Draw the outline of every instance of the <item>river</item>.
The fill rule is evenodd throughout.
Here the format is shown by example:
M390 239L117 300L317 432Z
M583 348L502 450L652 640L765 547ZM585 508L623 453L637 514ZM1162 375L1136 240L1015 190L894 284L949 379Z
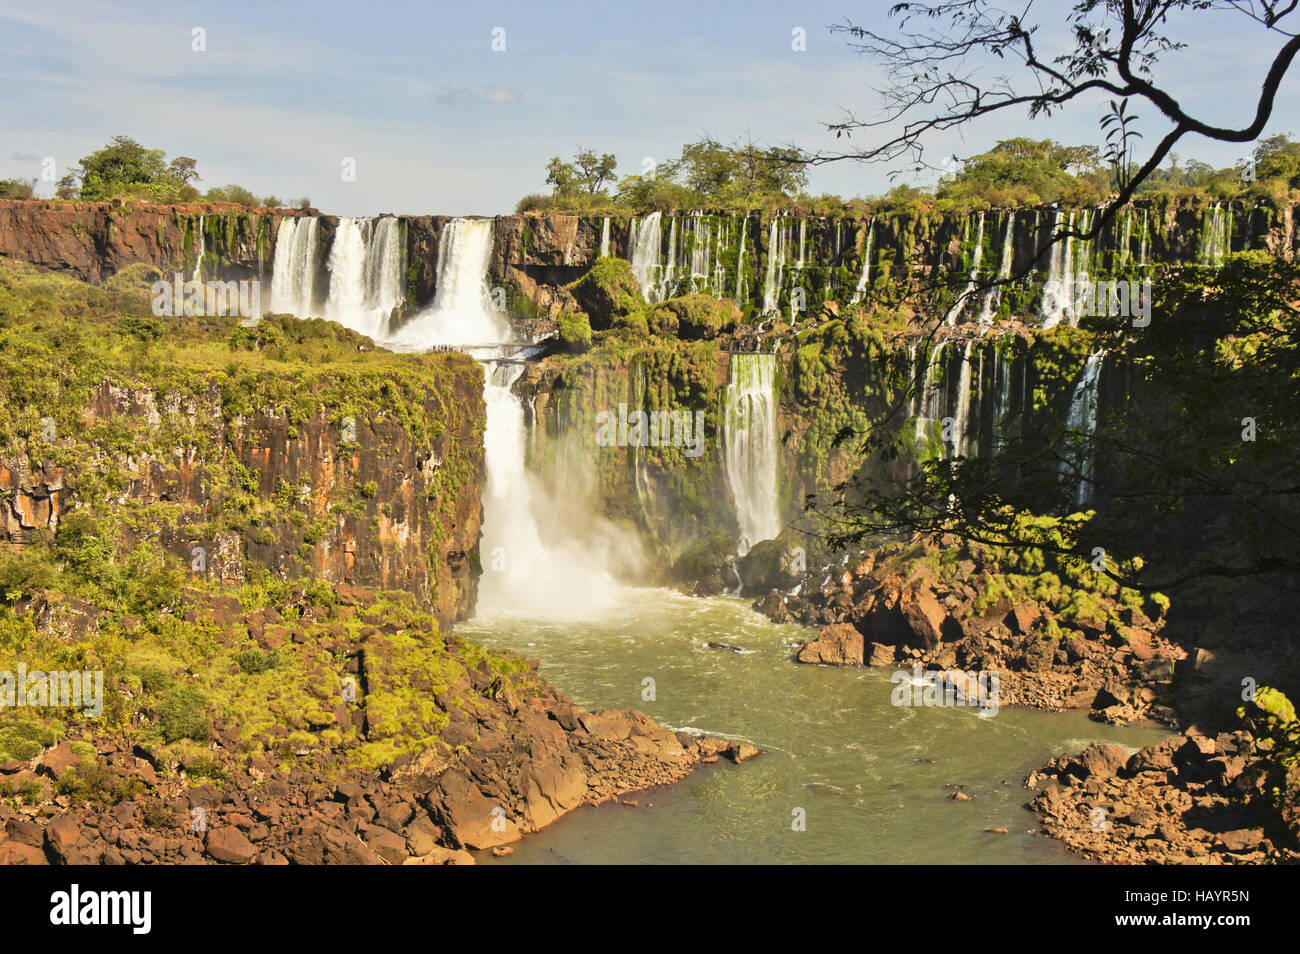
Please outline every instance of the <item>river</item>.
M511 649L540 659L542 675L587 708L638 708L664 724L754 742L764 754L737 766L725 760L702 768L675 786L629 796L639 804L584 807L521 843L503 860L480 852L481 863L1033 863L1070 863L1079 861L1046 836L1035 835L1035 817L1025 809L1024 777L1056 753L1077 751L1093 741L1110 741L1135 749L1171 734L1159 727L1114 727L1091 721L1084 712L1053 713L1005 708L989 718L969 708L896 707L891 702L891 671L799 665L791 661L794 647L811 631L766 620L738 598L690 598L664 589L630 589L595 619L546 619L511 612L486 615L459 624L457 634L491 647ZM960 786L973 800L953 801L951 786ZM708 647L710 640L741 648L742 652ZM642 697L653 679L653 702ZM985 831L1003 826L1005 836Z

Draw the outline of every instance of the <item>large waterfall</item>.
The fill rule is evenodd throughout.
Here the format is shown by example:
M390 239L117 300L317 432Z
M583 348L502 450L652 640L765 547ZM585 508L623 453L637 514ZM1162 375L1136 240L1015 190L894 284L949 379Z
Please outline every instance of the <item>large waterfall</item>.
M377 218L340 218L327 258L328 284L323 313L325 317L377 340L387 334L392 313L404 300L403 279L405 268L405 252L400 222L392 216ZM319 219L312 217L282 219L277 234L272 278L271 311L305 317L320 314L316 284Z
M270 312L305 317L312 315L315 309L315 280L317 264L317 238L320 221L316 216L284 217L279 223L274 252Z
M776 355L768 353L735 353L731 356L729 381L723 396L724 461L742 537L741 555L756 543L776 536L781 532L777 479L777 449L775 387Z
M522 345L510 342L510 326L503 316L493 309L486 281L492 246L492 220L456 219L444 229L439 242L438 281L434 303L384 342L398 350L424 350L436 345L456 345L472 352L484 366L487 419L484 439L487 483L484 499L484 525L480 548L483 573L480 584L479 607L487 611L525 609L534 614L567 616L596 611L616 598L618 586L606 567L627 558L619 551L626 541L589 513L581 520L572 511L581 501L553 498L527 467L528 423L525 408L512 388L526 367L519 357ZM582 536L570 529L583 526Z
M649 302L660 301L663 295L661 255L662 237L661 216L660 212L653 212L641 219L632 219L629 228L629 245L632 269L642 293Z

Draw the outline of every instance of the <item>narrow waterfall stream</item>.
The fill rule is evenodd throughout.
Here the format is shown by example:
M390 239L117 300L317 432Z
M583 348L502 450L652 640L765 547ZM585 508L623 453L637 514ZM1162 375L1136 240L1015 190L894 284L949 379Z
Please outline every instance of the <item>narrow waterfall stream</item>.
M777 476L777 449L775 383L776 355L768 353L748 354L736 353L731 356L730 379L723 396L724 460L741 533L741 556L756 543L778 536L781 529Z

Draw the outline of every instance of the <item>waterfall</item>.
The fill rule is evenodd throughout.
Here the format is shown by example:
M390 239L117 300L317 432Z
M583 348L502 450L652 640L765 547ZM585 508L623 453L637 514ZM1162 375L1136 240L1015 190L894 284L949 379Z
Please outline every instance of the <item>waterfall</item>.
M611 218L607 216L602 219L602 226L599 257L607 257L610 255L610 230Z
M742 215L741 219L737 261L736 292L735 297L738 304L743 305L745 299L744 274L744 257L747 217Z
M1041 326L1045 328L1053 328L1073 312L1070 302L1070 291L1073 273L1073 235L1068 235L1063 239L1057 238L1064 213L1059 208L1055 214L1050 235L1055 241L1051 248L1048 272L1045 281L1040 312ZM1065 229L1072 232L1074 225L1074 213L1070 212Z
M864 249L862 265L860 276L849 304L855 304L860 302L870 283L870 274L871 260L874 238L874 217L869 223Z
M404 282L406 269L406 258L402 225L393 215L367 220L366 250L363 277L366 294L365 305L379 328L385 329L394 309L405 302Z
M962 356L958 379L956 408L953 414L952 446L950 456L954 457L963 456L966 451L967 422L971 411L971 356L972 342L968 340L965 344Z
M316 216L282 217L278 227L274 252L271 294L271 312L279 314L289 314L301 317L311 317L315 307L315 279L317 260L317 239L319 220Z
M945 317L945 324L954 325L956 318L965 307L977 287L982 260L984 227L985 223L985 212L978 212L978 225L974 248L972 253L971 266L967 284L965 288Z
M512 389L526 367L510 342L510 324L492 309L486 282L492 247L492 219L455 219L445 227L439 239L438 284L433 305L404 326L386 343L398 350L421 351L440 344L472 347L484 366L484 399L488 413L484 440L487 481L484 497L484 522L480 550L484 571L480 583L479 607L488 610L524 609L545 615L572 616L598 611L614 600L619 589L606 567L624 555L617 552L625 540L587 512L585 525L572 511L579 501L554 499L526 466L529 427L524 406ZM578 526L588 535L578 540L573 528Z
M732 493L741 534L741 555L758 542L776 537L781 531L777 479L777 449L775 387L776 355L768 353L732 353L728 381L723 397L724 463Z
M1200 264L1216 267L1221 266L1228 250L1229 235L1228 220L1220 202L1215 202L1211 208L1207 208L1202 219L1202 237L1199 258Z
M942 361L942 357L947 341L937 341L929 351L918 400L918 411L916 425L916 437L919 441L925 436L928 423L942 415L943 391L935 384Z
M196 261L192 280L197 281L202 281L202 264L206 249L205 240L205 216L201 214L198 225L198 240Z
M629 243L632 270L637 279L641 291L647 301L653 303L661 299L660 281L662 277L661 256L662 236L661 213L654 212L647 215L643 220L633 219L630 226Z
M1144 268L1147 264L1149 242L1148 219L1148 210L1144 209L1140 231L1139 254L1139 266Z
M360 326L358 319L363 310L365 297L364 281L365 245L360 224L356 218L340 218L327 263L329 275L329 289L325 311L326 318L367 334L368 330Z
M1072 469L1080 475L1075 500L1078 505L1083 505L1090 495L1095 463L1088 444L1096 430L1100 379L1104 362L1104 350L1097 350L1088 358L1072 396L1066 423L1069 442L1075 446L1062 465L1062 471L1067 475Z
M762 311L764 315L774 314L778 310L780 290L787 257L787 237L786 230L781 228L780 217L774 217L769 231Z
M403 302L402 284L405 267L400 223L392 216L377 219L340 218L328 259L329 289L325 310L326 318L378 340L387 334L393 309Z
M996 279L1002 283L1009 279L1013 263L1015 211L1006 212L1007 220L1003 238L999 264ZM980 315L980 323L987 326L991 324L1000 304L1003 286L999 284L988 289L985 294Z
M508 339L510 330L505 318L492 308L485 278L492 251L493 223L490 219L457 218L445 226L439 238L437 285L433 304L415 316L393 334L391 344L404 350L427 348L434 345L488 345L502 343Z

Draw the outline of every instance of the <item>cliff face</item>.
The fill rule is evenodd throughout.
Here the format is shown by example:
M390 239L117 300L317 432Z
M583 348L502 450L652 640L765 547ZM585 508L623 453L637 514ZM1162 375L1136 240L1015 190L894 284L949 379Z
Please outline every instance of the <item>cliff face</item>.
M88 288L92 301L52 348L20 326L4 329L4 406L24 408L0 430L0 539L20 548L40 543L53 531L74 520L73 537L112 543L121 559L144 543L176 556L192 576L235 584L265 575L285 579L315 575L327 581L409 591L428 604L444 627L472 612L477 587L485 413L480 366L463 354L403 356L374 351L362 338L335 326L267 319L254 332L226 319L206 320L202 327L173 326L156 340L142 341L126 329L154 329L147 318L129 316L101 325L96 311L120 306L107 292ZM142 293L126 307L147 307Z
M736 299L750 316L772 309L788 314L793 306L814 315L828 299L843 304L862 294L881 294L900 281L947 276L959 286L976 261L985 273L1033 267L1046 274L1054 265L1044 250L1054 228L1070 224L1083 228L1097 210L1064 211L1048 208L980 212L888 211L867 217L672 213L654 219L553 213L495 216L489 282L504 293L513 316L529 331L548 327L545 321L573 303L563 288L590 268L607 237L609 254L632 259L635 227L641 256L664 297L699 291ZM0 200L0 254L97 283L135 262L192 273L202 252L205 278L270 280L280 220L312 214L321 221L314 267L320 289L328 287L327 257L339 219L316 212L217 205L158 206L142 202L108 203ZM1117 274L1141 262L1164 264L1196 262L1225 252L1258 249L1289 259L1300 250L1292 206L1159 199L1138 201L1092 243L1075 242L1059 264L1072 273ZM440 240L449 216L400 216L405 231L407 308L429 305L437 291ZM1017 306L1014 295L1004 303L1004 313Z

